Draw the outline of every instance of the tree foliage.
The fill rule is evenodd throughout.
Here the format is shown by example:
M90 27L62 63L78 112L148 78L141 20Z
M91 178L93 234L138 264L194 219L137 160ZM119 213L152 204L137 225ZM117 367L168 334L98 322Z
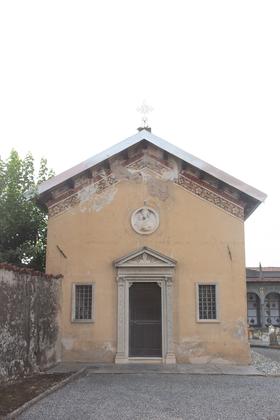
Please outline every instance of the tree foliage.
M35 176L34 165L34 160L32 154L28 153L22 160L16 151L12 150L9 157L6 161L0 160L0 262L6 262L14 264L28 266L40 270L44 270L45 266L46 239L47 227L47 219L46 212L37 206L35 198L38 184L44 181L54 175L53 171L48 169L46 159L41 159L38 177Z

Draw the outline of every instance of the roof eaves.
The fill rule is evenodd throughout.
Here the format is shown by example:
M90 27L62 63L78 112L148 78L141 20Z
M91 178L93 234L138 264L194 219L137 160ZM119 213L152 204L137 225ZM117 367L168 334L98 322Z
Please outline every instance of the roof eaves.
M39 195L55 187L70 178L77 175L82 172L96 165L120 152L144 139L143 133L148 131L144 130L124 140L101 152L65 171L56 176L53 177L39 185L38 190Z
M146 130L141 130L141 131L130 137L116 144L102 152L97 154L77 165L46 181L38 186L38 191L39 195L44 193L62 183L68 179L92 167L134 145L143 140L146 140L158 147L209 174L231 186L254 198L259 202L263 202L267 196L262 192L234 177L218 169L204 161L186 152L174 145Z

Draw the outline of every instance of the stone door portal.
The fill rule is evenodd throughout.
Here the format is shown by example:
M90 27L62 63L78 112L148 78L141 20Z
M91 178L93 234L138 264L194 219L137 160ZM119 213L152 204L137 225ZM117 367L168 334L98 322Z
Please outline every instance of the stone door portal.
M131 285L129 289L129 357L162 357L162 339L161 288L157 283L145 283L138 282Z
M117 288L117 351L115 363L128 363L138 357L145 359L160 357L163 363L177 363L174 352L173 329L173 285L176 262L175 260L147 247L143 247L115 261Z

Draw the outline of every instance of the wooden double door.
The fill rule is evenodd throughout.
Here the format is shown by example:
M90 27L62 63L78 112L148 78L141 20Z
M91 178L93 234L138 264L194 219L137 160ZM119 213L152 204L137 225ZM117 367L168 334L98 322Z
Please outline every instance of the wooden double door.
M129 291L129 357L162 357L162 319L161 296L161 288L157 283L143 282L136 282L130 286Z

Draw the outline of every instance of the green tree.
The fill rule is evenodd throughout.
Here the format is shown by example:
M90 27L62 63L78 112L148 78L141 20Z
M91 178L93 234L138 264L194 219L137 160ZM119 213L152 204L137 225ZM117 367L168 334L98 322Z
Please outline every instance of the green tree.
M37 206L36 201L36 192L38 184L54 175L53 171L48 169L46 159L41 159L38 177L35 177L34 164L34 160L32 154L28 153L24 159L21 159L16 151L12 150L7 161L0 160L0 262L6 262L31 267L40 270L45 270L46 237L47 229L47 216L45 210Z

